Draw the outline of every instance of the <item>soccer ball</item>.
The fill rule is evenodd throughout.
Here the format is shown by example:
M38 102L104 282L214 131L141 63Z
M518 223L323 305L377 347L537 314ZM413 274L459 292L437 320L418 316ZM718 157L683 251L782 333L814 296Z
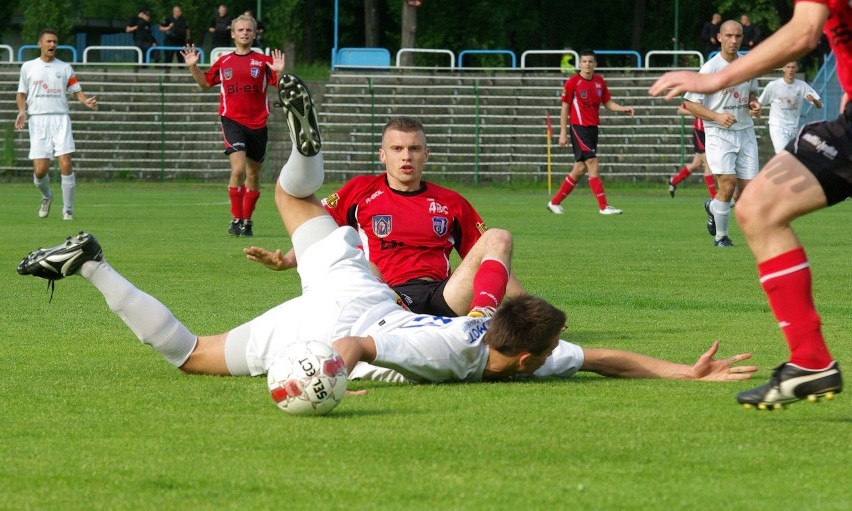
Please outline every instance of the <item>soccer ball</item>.
M329 346L319 342L314 341L289 345L281 357L270 365L267 374L269 393L280 409L292 415L323 415L334 409L343 399L347 385L347 370L342 357Z

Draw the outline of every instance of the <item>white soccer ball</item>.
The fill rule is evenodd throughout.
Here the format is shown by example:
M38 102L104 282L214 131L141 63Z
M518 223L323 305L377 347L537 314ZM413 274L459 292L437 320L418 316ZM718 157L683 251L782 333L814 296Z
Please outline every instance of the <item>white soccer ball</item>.
M348 380L345 364L341 356L329 346L319 342L314 341L305 343L298 343L290 345L281 356L271 364L267 373L268 386L271 397L282 410L292 415L323 415L334 409L344 398Z

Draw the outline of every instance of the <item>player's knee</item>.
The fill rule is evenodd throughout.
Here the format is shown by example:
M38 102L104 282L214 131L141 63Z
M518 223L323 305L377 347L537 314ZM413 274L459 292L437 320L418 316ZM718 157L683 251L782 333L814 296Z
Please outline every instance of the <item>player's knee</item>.
M495 228L490 228L482 236L486 239L488 244L493 250L510 253L513 245L513 238L511 233L505 229Z

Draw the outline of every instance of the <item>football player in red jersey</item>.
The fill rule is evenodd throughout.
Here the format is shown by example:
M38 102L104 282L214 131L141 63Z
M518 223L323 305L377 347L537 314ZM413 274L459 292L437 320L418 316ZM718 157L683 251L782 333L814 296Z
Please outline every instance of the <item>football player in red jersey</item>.
M794 139L768 162L743 192L736 209L736 217L756 259L759 279L790 350L790 360L778 366L769 382L739 394L738 402L748 407L771 410L802 399L816 401L822 397L831 398L842 390L842 377L838 363L830 354L821 331L821 321L813 302L812 279L807 256L791 225L796 218L846 200L852 195L852 146L849 141L852 130L852 105L847 104L852 87L852 39L849 35L852 24L852 6L845 0L797 0L792 19L767 39L717 73L705 76L685 71L665 73L649 90L650 95L665 95L668 100L684 92L711 93L762 75L808 53L817 46L822 32L826 35L837 61L837 75L844 92L841 104L842 113L836 120L811 123L802 128Z
M260 194L259 179L266 154L269 105L266 94L267 87L277 82L277 73L281 73L285 66L283 53L276 49L268 56L252 50L256 35L256 19L243 15L235 19L231 26L231 35L236 47L235 51L222 56L204 73L198 66L199 56L194 44L186 47L182 53L196 83L205 90L219 84L221 90L219 111L226 154L230 160L231 172L228 190L232 218L228 231L233 236L253 236L252 215Z
M556 214L563 214L561 203L571 192L585 173L589 172L589 185L597 200L600 214L605 215L621 214L622 210L609 205L599 175L599 164L597 156L598 128L600 123L599 110L602 105L609 111L626 113L632 117L635 113L633 108L620 105L612 99L605 80L599 75L595 74L596 58L594 51L585 48L580 54L579 73L571 77L565 82L561 99L560 128L559 146L565 148L568 143L568 126L570 121L571 141L575 159L574 165L557 192L547 204L547 209Z
M425 181L422 177L429 153L423 124L411 117L396 117L384 126L379 157L386 167L385 174L354 177L340 189L323 200L324 207L340 225L349 225L355 228L363 241L364 250L376 274L395 289L407 306L415 312L446 316L473 314L490 315L505 295L514 296L524 294L523 288L509 269L512 247L511 233L501 229L487 229L483 220L470 203L457 192ZM257 246L244 249L249 258L278 271L295 267L293 253L270 252ZM450 255L454 248L462 258L462 263L453 271L450 265Z

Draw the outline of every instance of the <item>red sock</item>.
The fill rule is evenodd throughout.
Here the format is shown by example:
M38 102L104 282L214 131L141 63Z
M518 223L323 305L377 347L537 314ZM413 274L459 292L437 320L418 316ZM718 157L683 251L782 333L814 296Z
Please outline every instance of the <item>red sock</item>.
M689 176L691 175L691 171L685 165L671 180L672 184L677 185Z
M233 218L238 219L243 219L243 207L245 188L241 187L228 187L228 193L231 206L231 213Z
M712 174L708 175L704 175L704 180L711 198L715 198L717 192L716 191L714 176Z
M550 202L555 205L559 205L573 190L577 183L570 174L566 176L557 193L553 197Z
M791 354L790 362L807 369L823 369L831 363L832 359L820 330L820 319L813 302L811 273L808 260L803 247L799 247L758 264L760 282L767 296L771 308L787 341Z
M502 262L495 259L484 259L481 263L474 277L473 286L473 300L471 304L471 309L478 307L492 307L497 308L504 298L508 281L508 271L506 267Z
M599 205L599 209L602 210L606 208L608 204L606 196L602 182L599 177L589 177L589 183L590 187Z
M243 215L242 219L251 219L261 192L258 190L245 189L242 211Z

